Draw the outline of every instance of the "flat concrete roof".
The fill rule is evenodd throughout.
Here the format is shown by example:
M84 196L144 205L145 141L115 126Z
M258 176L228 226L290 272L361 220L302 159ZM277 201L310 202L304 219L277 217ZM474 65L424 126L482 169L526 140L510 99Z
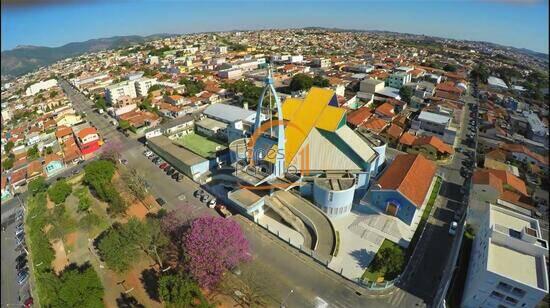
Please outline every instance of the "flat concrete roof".
M229 195L229 199L237 203L241 206L247 209L248 209L259 200L261 199L261 197L247 189L241 189L234 191Z
M351 178L319 178L321 179L316 179L315 182L318 186L320 186L329 190L335 191L346 190L350 188L354 185L355 181L355 179Z
M491 209L491 219L492 223L504 226L513 230L521 232L525 227L533 228L530 221L513 216L502 212L497 210Z
M488 257L487 268L491 271L512 279L534 287L538 287L538 279L536 257L531 255L525 254L501 245L496 244L491 241L488 248Z

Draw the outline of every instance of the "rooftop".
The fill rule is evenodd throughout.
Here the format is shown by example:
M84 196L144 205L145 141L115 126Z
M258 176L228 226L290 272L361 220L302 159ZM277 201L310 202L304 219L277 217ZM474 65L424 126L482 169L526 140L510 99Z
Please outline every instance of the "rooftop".
M418 120L423 121L440 124L445 124L449 123L451 117L427 111L421 111L421 112L418 117Z
M221 119L228 122L233 122L246 119L254 115L255 115L255 111L248 110L240 107L218 103L209 106L202 112L207 116L216 118Z

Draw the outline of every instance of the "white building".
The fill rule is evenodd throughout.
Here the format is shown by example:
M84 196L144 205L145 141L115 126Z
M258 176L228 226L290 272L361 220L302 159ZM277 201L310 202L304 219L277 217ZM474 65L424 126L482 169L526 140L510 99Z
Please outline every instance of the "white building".
M156 78L149 78L143 77L134 81L134 83L136 91L137 96L147 96L149 88L154 85L158 83L157 82Z
M501 79L493 76L489 76L487 81L488 85L494 88L508 89L508 87L505 82Z
M105 88L105 96L108 102L112 104L117 102L118 99L122 96L127 96L131 98L137 98L136 88L134 82L128 81L123 82L112 85Z
M445 114L444 110L440 110L442 111L438 113L426 111L421 111L417 118L413 119L411 123L411 128L418 131L422 135L434 135L440 137L444 142L453 146L456 135L456 129L451 126L452 114L449 113Z
M331 63L330 59L322 58L316 58L312 60L313 66L321 68L326 68L330 66L331 64Z
M26 90L26 95L29 96L34 95L36 94L42 90L46 90L55 86L57 86L57 80L55 79L48 79L50 80L43 81L30 85Z
M227 53L228 49L228 47L226 46L218 46L220 47L216 47L215 50L216 53L223 54Z
M461 307L535 307L544 297L548 292L548 278L547 269L548 243L542 239L538 220L495 206L491 204L485 220L473 243Z
M363 92L373 94L381 90L385 87L384 82L385 81L373 79L365 79L360 82L360 92Z
M241 69L237 68L230 68L232 69L221 70L218 72L218 76L223 79L233 79L241 77L243 72L242 71Z
M411 74L404 72L400 71L393 74L388 77L387 82L387 86L394 88L399 89L404 85L411 82Z

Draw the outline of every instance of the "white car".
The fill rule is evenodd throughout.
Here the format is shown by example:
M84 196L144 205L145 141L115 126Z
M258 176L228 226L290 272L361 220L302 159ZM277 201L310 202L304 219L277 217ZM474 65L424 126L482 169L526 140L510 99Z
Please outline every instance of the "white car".
M458 223L456 221L452 221L450 225L449 232L450 235L454 236L456 233L458 227Z
M212 199L209 201L208 201L207 205L208 203L209 208L214 208L216 204L216 199L214 198Z

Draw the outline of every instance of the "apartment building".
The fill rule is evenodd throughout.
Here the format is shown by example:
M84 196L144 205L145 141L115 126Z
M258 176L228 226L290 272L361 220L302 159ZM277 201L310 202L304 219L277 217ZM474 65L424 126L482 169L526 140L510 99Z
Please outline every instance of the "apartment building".
M57 80L55 79L50 79L48 80L39 82L31 85L26 89L25 94L28 96L34 95L38 93L43 90L47 90L55 86L57 86Z
M408 73L401 71L399 71L389 76L387 80L386 81L388 87L399 89L404 85L411 82L411 75Z
M418 131L423 135L434 135L439 137L446 143L452 145L454 142L456 135L456 129L450 126L452 117L450 114L446 115L444 114L425 111L421 111L421 113L416 118L412 120L411 124L411 128Z
M143 77L138 79L134 80L135 89L137 96L141 96L142 97L147 96L149 88L154 85L158 83L157 82L156 78L149 78Z
M118 101L121 96L127 96L131 98L137 98L136 87L134 86L134 82L130 81L126 81L109 86L105 88L105 96L107 100L110 104L114 104Z
M473 244L463 298L461 307L496 307L500 308L513 307L536 307L548 292L548 275L547 271L548 243L542 239L539 224L537 220L524 215L507 210L491 204L484 222L476 236Z

